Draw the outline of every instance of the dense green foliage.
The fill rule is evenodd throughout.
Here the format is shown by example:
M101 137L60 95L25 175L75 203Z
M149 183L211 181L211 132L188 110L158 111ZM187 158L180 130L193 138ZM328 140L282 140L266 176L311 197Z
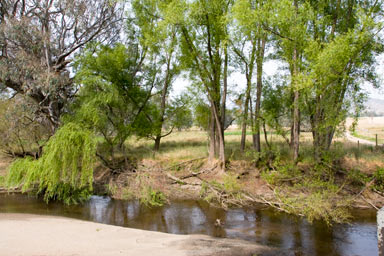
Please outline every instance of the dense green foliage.
M151 105L147 103L151 94L150 88L152 79L149 74L140 74L141 68L141 58L135 53L137 49L133 44L130 48L120 44L112 48L105 46L96 46L96 54L93 48L89 49L84 55L80 57L77 63L77 67L78 71L76 77L77 82L82 85L77 98L73 106L74 115L73 116L74 120L94 129L97 135L103 136L104 142L109 149L109 157L113 158L115 149L124 150L124 143L127 138L132 135L144 136L150 132L152 128L150 121L147 117L148 112L157 111ZM147 72L152 72L148 68Z
M384 169L382 168L380 168L374 173L375 185L374 184L375 189L376 189L380 191L384 191Z
M151 207L161 206L165 204L166 202L166 198L164 194L162 192L154 190L152 187L149 186L144 189L143 188L142 194L140 198L140 202L145 205Z
M44 153L42 157L36 160L29 157L27 158L16 160L10 167L6 182L8 187L22 186L23 191L27 191L36 187L38 188L38 193L43 194L46 201L54 199L63 201L68 204L87 199L92 190L93 176L93 170L95 161L96 141L92 131L86 130L78 125L73 123L68 123L60 128L52 138L48 142L44 148Z

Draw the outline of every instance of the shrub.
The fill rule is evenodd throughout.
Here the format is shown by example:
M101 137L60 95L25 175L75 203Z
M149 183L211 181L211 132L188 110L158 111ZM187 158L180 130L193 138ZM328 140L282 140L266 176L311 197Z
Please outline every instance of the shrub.
M240 192L241 191L241 187L239 183L238 184L237 176L236 176L233 174L227 173L229 174L225 175L222 186L224 191L230 194L235 194Z
M364 185L367 181L368 183L369 179L367 175L356 169L351 169L347 174L347 178L349 182L353 185L357 185L359 186Z
M377 190L382 191L384 191L384 168L380 168L376 170L376 171L373 175L373 176L375 180L374 188Z
M142 191L142 194L140 198L140 203L141 203L149 207L156 207L163 206L166 202L166 196L161 192L153 189L152 187L148 186L149 187L145 187Z
M288 180L292 180L302 175L301 171L294 165L292 164L287 164L285 165L281 165L277 167L276 171L272 171L266 170L261 173L261 177L268 183L272 185L278 185Z
M200 196L206 201L213 204L218 204L222 207L226 208L230 205L237 205L241 204L241 200L243 196L240 183L238 183L237 178L234 174L228 173L224 176L223 184L215 181L208 182L203 182L200 192Z
M305 216L310 223L316 220L321 220L325 221L330 226L333 222L338 223L342 223L350 221L351 216L348 210L350 206L351 202L350 200L338 200L337 194L331 191L323 190L324 191L319 191L308 194L304 194L292 196L285 194L278 194L279 198L283 203L281 206L285 211L292 214L301 215Z

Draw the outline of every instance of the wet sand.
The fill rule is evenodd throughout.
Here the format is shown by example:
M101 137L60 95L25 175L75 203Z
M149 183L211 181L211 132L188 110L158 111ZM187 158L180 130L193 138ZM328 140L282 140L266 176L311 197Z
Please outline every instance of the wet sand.
M276 255L278 252L266 247L240 240L224 239L217 239L203 235L178 235L132 229L60 217L20 214L0 214L0 256L34 255L42 256L49 255L62 256L109 255L152 256L207 255Z

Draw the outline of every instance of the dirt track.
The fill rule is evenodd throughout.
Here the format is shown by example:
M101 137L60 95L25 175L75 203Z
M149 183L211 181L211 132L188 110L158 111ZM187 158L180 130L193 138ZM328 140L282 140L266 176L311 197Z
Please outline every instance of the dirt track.
M352 142L358 143L359 142L360 144L371 145L375 146L376 145L375 142L374 142L367 140L359 138L353 136L348 132L346 132L345 137L346 135L346 139Z

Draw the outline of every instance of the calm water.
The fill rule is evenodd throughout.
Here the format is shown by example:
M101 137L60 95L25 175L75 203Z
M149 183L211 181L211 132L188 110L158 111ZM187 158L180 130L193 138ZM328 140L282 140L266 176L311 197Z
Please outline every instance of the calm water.
M355 218L350 225L335 225L330 228L321 222L310 224L303 219L276 212L271 209L262 207L245 209L233 209L226 211L214 208L201 201L175 201L171 204L160 208L149 208L142 206L136 201L129 201L113 200L107 197L93 196L90 201L83 205L67 206L57 203L45 204L42 200L22 195L0 195L0 213L24 213L62 216L127 227L178 234L206 234L211 236L243 239L278 248L287 249L290 253L298 255L344 255L348 256L359 255L378 255L375 211L366 210L354 212ZM224 223L220 228L214 225L216 219L220 219Z

